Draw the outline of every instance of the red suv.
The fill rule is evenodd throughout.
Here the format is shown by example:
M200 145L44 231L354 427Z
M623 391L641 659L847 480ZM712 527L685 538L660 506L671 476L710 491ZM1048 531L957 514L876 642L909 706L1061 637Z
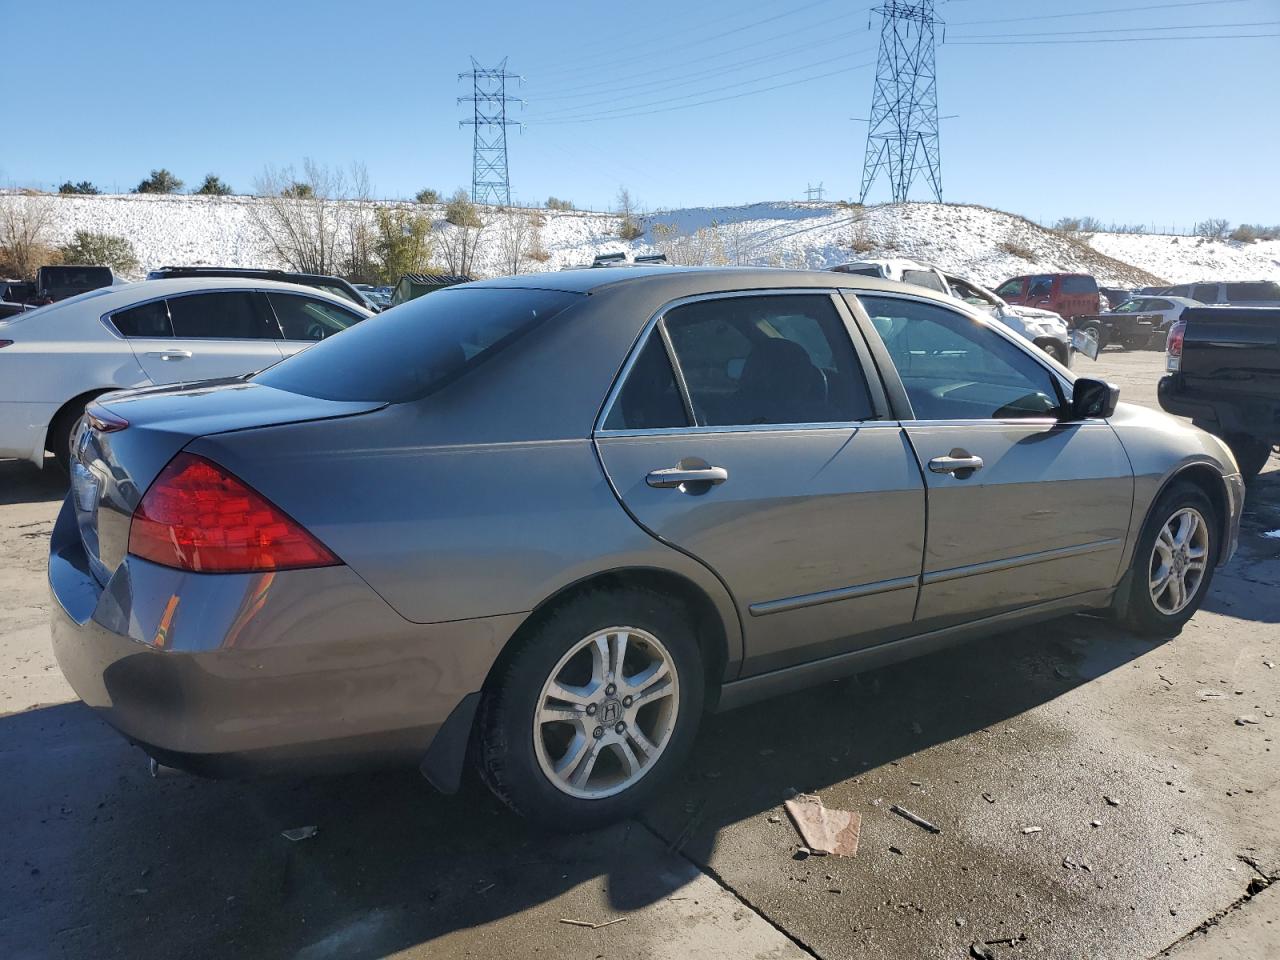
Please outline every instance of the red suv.
M1068 320L1077 316L1098 314L1100 310L1099 288L1093 276L1081 274L1051 273L1017 277L1007 280L997 288L996 293L1008 303L1051 310Z

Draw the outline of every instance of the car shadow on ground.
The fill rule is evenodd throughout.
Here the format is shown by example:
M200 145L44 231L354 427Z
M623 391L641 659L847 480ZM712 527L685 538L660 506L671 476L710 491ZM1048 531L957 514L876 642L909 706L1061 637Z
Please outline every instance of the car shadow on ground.
M67 490L66 475L58 467L53 458L47 458L43 470L29 462L9 459L0 460L0 505L58 501L62 500Z
M742 820L777 808L792 789L812 793L1028 711L1149 652L1154 644L1137 640L1094 618L1075 617L1011 633L736 711L706 718L692 759L662 800L638 820L583 836L548 836L515 818L475 782L454 798L439 796L411 770L319 778L216 782L181 776L151 780L140 752L128 746L78 702L0 718L0 760L9 783L27 787L0 792L0 819L6 826L0 876L6 907L0 918L0 940L18 945L16 955L127 956L132 958L211 955L377 957L526 911L580 885L603 880L609 908L620 913L675 895L692 877L688 859L705 864L723 830ZM316 825L315 837L291 843L281 831Z

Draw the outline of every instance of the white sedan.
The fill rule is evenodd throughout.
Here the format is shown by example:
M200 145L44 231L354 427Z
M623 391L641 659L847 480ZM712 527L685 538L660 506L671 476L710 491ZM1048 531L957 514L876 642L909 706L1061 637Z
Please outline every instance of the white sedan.
M348 301L302 285L262 280L195 278L159 280L98 289L0 321L0 458L21 458L42 466L47 449L65 466L69 457L68 440L88 400L115 389L239 376L267 367L317 341L373 315Z

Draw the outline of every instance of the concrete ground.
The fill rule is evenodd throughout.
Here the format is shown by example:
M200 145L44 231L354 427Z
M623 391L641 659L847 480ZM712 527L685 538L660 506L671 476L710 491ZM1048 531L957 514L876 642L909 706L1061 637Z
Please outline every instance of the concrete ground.
M1275 735L1280 717L1280 541L1262 535L1280 527L1280 471L1272 469L1250 494L1241 554L1216 577L1206 607L1174 641L1148 643L1086 616L990 637L965 647L706 720L691 764L663 801L636 821L585 837L543 837L512 818L475 783L454 799L437 796L412 770L342 777L234 782L148 777L143 758L75 701L49 653L44 565L49 533L61 494L56 478L15 462L0 466L0 958L334 957L804 958L1088 957L1193 959L1280 956L1280 858ZM862 813L861 849L855 858L800 857L798 837L780 805L792 789L819 794L827 805ZM1118 381L1124 398L1152 404L1163 355L1107 351L1097 363L1078 357L1076 367ZM895 803L942 827L930 834L890 811ZM281 831L315 825L316 836L292 843Z

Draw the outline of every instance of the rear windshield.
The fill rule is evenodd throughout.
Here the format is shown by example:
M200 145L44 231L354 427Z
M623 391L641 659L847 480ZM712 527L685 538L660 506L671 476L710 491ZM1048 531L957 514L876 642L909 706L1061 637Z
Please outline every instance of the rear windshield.
M110 268L104 267L48 267L41 269L40 278L47 290L75 290L82 291L111 285L114 279Z
M253 380L287 391L329 400L403 402L423 397L479 365L530 330L577 301L582 295L557 291L520 289L475 288L433 292L347 329L257 374Z
M917 285L943 293L947 292L935 273L925 270L904 269L902 277L903 282Z

